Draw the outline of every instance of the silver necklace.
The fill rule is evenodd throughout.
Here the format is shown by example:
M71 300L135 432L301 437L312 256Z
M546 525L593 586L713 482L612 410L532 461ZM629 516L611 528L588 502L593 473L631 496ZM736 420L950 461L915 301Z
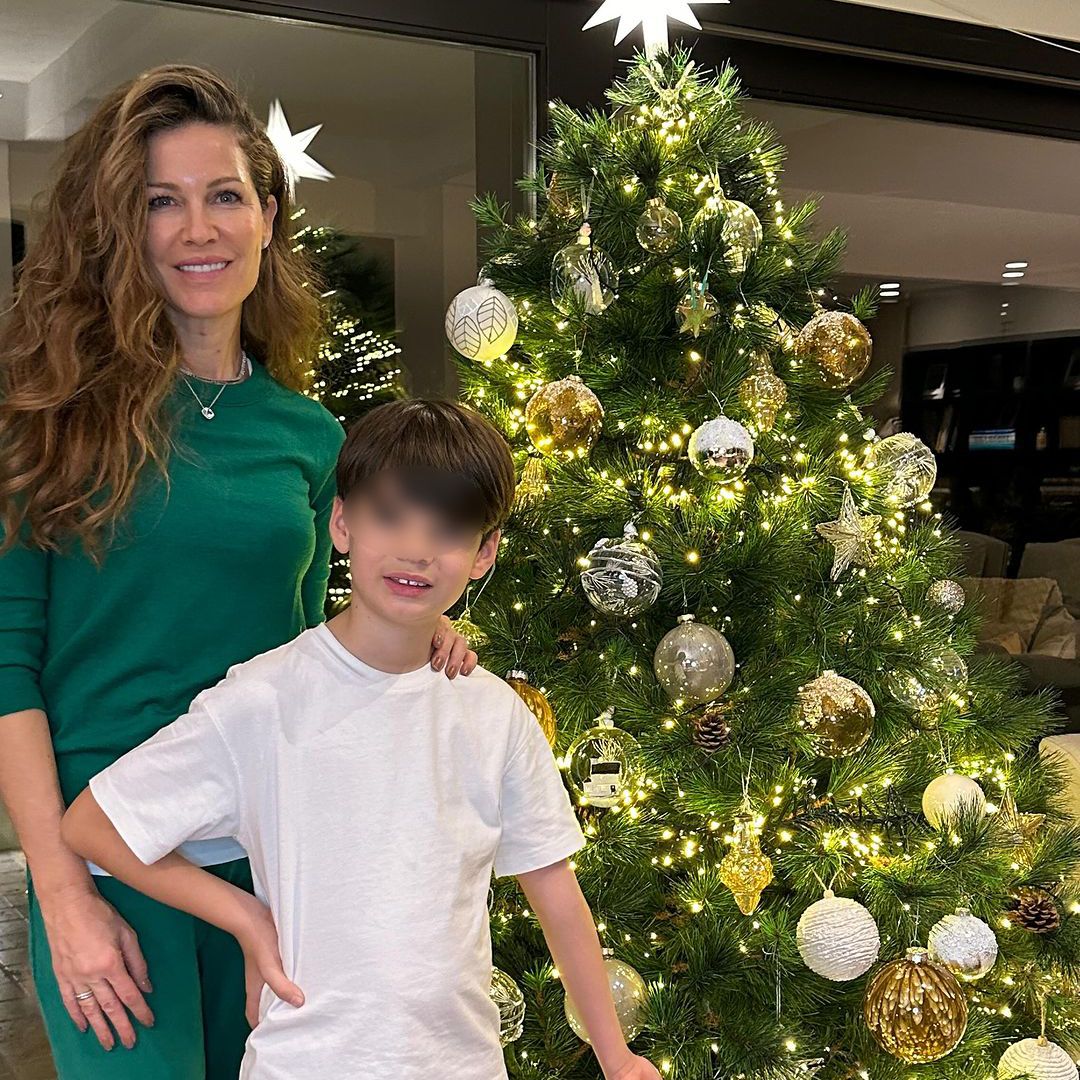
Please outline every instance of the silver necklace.
M239 373L235 378L222 381L221 385L213 399L208 403L203 402L187 377L189 373L181 367L185 382L200 407L201 414L208 421L214 420L215 416L214 406L227 387L245 380L251 374L251 362L246 352L242 351L241 356ZM218 381L216 380L203 380L207 381Z

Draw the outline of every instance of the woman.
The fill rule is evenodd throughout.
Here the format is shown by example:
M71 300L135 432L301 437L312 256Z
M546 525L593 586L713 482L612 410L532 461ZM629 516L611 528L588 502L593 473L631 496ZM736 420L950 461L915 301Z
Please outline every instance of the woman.
M67 148L39 240L23 264L16 301L0 333L0 523L7 541L0 559L0 789L28 859L32 969L61 1079L234 1080L246 1037L242 958L232 938L133 892L81 862L60 841L60 814L95 773L184 712L190 700L238 662L282 644L322 618L330 549L327 522L334 494L334 462L343 434L338 421L302 392L321 323L308 269L289 243L290 197L281 161L252 112L229 84L202 68L173 66L154 69L112 93ZM249 865L234 840L206 837L187 845L186 856L250 890ZM431 662L451 676L471 671L476 659L444 620ZM106 1056L118 1040L128 1050Z

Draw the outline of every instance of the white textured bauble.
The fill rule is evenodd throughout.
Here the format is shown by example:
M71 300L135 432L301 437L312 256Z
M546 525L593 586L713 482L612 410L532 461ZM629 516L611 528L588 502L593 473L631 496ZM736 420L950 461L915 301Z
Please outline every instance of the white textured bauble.
M1046 1037L1025 1039L1009 1046L998 1062L998 1080L1012 1080L1016 1077L1030 1077L1036 1080L1077 1080L1078 1072L1076 1064L1063 1048L1045 1038Z
M924 501L932 491L937 478L937 462L933 451L910 432L901 432L876 442L871 451L870 462L876 488L893 506L906 507Z
M627 963L609 957L604 962L612 997L622 1033L626 1043L631 1042L642 1031L644 1008L647 996L647 987L640 974ZM570 1027L583 1042L590 1042L585 1026L568 994L565 999L565 1012Z
M943 608L950 614L958 614L966 604L966 594L962 585L951 579L942 579L932 583L927 592L927 600Z
M482 361L490 360L507 353L517 338L518 316L512 301L489 281L485 280L476 286L463 290L453 299L446 313L445 324L446 336L456 351L467 358Z
M975 780L963 774L948 773L935 778L925 789L922 799L922 810L929 823L936 829L940 829L949 820L974 810L980 813L985 810L986 800L983 790Z
M741 424L722 415L700 425L691 435L688 446L688 456L697 471L707 478L720 483L729 483L743 477L754 458L754 444L749 431Z
M514 980L499 968L493 968L489 996L499 1010L500 1018L500 1043L504 1047L520 1038L523 1032L523 1024L525 1012L525 1002L522 992Z
M965 908L960 908L954 914L946 916L932 927L928 936L928 950L931 958L947 967L960 979L967 982L975 982L987 975L995 964L998 953L998 942L992 928Z
M836 896L831 890L827 890L823 899L810 906L803 914L797 926L797 947L806 965L814 972L832 981L841 982L859 978L871 968L878 956L880 945L879 931L871 913L855 900Z

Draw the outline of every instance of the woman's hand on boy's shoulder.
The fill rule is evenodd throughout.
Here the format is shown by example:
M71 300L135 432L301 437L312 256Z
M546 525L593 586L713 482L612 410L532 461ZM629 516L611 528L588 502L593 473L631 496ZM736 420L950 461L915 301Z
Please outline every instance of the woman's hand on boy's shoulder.
M475 668L478 661L478 655L469 648L468 641L455 629L448 616L442 615L432 642L431 667L437 671L445 668L445 675L452 680L459 674L468 676Z
M606 1080L661 1080L660 1074L654 1065L645 1058L632 1054L629 1059L614 1071L605 1073Z

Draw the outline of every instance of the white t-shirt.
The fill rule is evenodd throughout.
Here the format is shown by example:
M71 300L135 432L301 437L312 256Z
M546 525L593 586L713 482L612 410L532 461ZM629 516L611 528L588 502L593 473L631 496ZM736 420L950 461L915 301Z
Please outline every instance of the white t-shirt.
M498 1035L498 1011L489 998L492 957L487 902L491 876L517 875L556 863L583 847L584 839L545 736L512 687L482 668L453 681L427 667L403 674L382 673L353 656L321 625L279 648L231 669L222 682L198 695L189 712L95 777L89 787L134 854L149 865L188 840L233 835L249 853L257 895L273 910L285 972L306 994L298 1010L266 989L241 1070L241 1080L427 1080L436 1075L461 1080L497 1080L506 1076Z

